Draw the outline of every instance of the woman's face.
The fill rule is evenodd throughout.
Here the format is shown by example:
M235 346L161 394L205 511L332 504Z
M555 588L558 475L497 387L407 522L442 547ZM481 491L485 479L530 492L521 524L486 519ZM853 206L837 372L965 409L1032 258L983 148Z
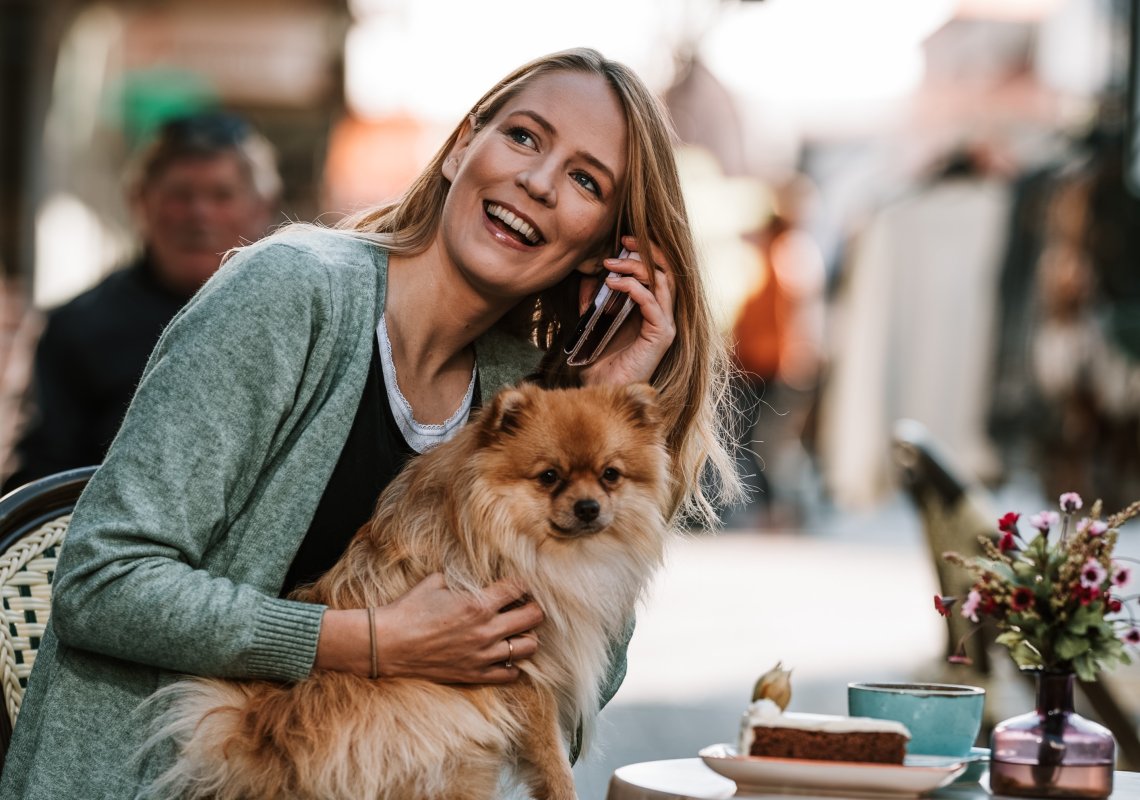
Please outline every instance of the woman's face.
M444 208L440 237L450 259L478 291L489 298L513 301L556 284L609 243L618 212L618 196L624 180L627 138L623 112L615 93L602 77L585 73L562 71L541 76L508 102L479 132L461 136L442 171L451 184Z

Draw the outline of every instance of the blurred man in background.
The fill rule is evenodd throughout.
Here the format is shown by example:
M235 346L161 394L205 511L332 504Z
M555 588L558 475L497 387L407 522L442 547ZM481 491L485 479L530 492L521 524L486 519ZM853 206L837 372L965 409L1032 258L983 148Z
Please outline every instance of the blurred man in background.
M16 470L4 483L4 492L37 478L63 470L100 463L119 426L150 353L168 322L218 268L227 250L260 238L266 231L280 195L281 183L272 146L240 117L213 111L167 121L136 158L128 182L128 201L140 235L141 255L88 291L49 313L36 351L27 426L15 448Z

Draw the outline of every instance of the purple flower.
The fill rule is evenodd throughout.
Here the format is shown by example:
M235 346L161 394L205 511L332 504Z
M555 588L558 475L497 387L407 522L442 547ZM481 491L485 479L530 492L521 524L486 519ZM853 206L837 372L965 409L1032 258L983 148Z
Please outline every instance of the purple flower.
M1043 533L1047 533L1051 528L1059 523L1060 518L1057 512L1049 510L1044 510L1036 514L1032 515L1029 519L1031 525Z
M977 613L982 600L981 592L973 588L968 594L966 599L963 604L961 611L961 615L976 623L978 619Z
M1140 645L1140 627L1133 627L1122 636L1124 642L1131 645Z
M1087 532L1091 536L1099 536L1105 533L1108 529L1107 524L1100 520L1092 520L1087 518L1080 521L1077 526L1077 532Z
M1113 562L1112 584L1116 586L1124 586L1130 581L1130 568L1126 566L1122 565L1118 562Z
M1103 565L1094 558L1090 557L1082 567L1080 574L1080 582L1082 586L1090 588L1095 588L1100 586L1104 582L1107 577L1107 572Z
M1059 497L1060 509L1066 513L1071 513L1082 508L1083 502L1079 494L1075 492L1066 492Z

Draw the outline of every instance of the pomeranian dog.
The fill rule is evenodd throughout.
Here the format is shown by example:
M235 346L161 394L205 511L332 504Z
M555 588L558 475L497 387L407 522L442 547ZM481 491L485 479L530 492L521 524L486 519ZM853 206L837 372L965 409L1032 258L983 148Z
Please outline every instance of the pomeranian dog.
M533 658L518 662L520 679L506 685L443 685L416 678L369 679L341 672L318 671L296 684L194 678L180 681L158 693L167 704L150 745L173 742L178 758L150 789L148 796L226 800L302 798L306 800L484 800L494 797L507 770L537 797L558 800L576 797L567 751L569 739L581 729L585 745L598 709L611 643L622 635L652 574L662 561L672 495L665 443L654 390L644 385L552 390L529 386L504 390L452 440L412 460L381 496L373 517L356 534L339 562L315 584L297 591L295 597L339 609L390 604L431 573L443 573L450 589L474 592L502 578L517 578L543 610L546 618L534 631L541 645Z

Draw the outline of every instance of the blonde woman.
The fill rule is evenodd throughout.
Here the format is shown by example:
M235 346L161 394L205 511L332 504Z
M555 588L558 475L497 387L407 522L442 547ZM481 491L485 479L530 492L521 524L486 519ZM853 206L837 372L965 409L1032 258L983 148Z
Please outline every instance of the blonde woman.
M437 575L370 617L363 609L337 610L287 599L287 593L329 567L371 511L376 496L407 459L447 438L493 391L527 377L550 384L651 382L660 392L674 458L675 516L697 522L710 521L709 470L730 494L737 488L717 418L726 362L701 287L663 111L630 70L585 48L538 59L507 76L476 104L400 202L364 214L337 231L295 226L236 253L163 333L112 449L76 509L57 572L53 616L32 676L0 785L3 798L129 798L164 766L160 757L134 761L152 712L138 707L152 693L184 673L289 681L323 668L369 674L374 640L381 678L406 674L449 683L510 682L541 644L525 634L544 618L521 585L495 583L477 600L451 593ZM561 350L604 267L618 274L610 286L632 297L637 309L597 362L583 369L566 368ZM624 676L626 642L615 642L606 699ZM622 245L634 255L612 259Z

